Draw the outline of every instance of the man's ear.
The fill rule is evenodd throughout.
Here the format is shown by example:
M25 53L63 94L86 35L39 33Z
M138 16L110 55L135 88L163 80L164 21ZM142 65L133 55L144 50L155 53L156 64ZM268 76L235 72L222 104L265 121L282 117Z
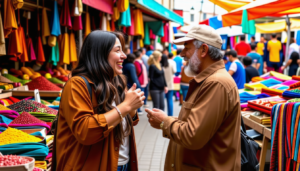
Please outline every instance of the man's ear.
M205 57L208 53L208 46L205 44L204 44L199 48L198 52L198 56L203 57Z

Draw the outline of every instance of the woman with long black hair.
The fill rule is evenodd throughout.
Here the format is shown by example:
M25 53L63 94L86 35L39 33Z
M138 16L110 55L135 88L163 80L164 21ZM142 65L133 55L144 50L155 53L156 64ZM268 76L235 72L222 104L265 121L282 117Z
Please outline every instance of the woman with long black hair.
M126 82L122 74L122 65L126 57L122 49L124 46L124 39L122 35L117 33L101 31L97 30L92 32L85 38L79 58L78 66L72 72L72 77L66 84L63 91L59 111L56 145L56 155L57 165L56 170L61 171L101 171L125 171L129 170L134 171L138 170L137 165L137 157L133 126L137 124L139 120L135 110L143 105L145 97L140 89L136 89L136 83L127 91ZM92 100L90 96L85 80L78 76L84 76L88 81L92 88Z

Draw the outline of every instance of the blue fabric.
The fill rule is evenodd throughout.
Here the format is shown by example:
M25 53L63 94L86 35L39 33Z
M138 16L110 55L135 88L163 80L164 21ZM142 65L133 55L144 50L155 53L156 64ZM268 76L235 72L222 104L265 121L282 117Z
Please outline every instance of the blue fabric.
M123 73L127 78L127 85L128 89L131 88L134 83L138 84L137 85L137 88L141 88L140 84L137 77L136 69L133 63L126 63L125 65L124 63L123 69Z
M173 30L174 34L178 33L177 27L173 27Z
M237 66L237 69L235 73L232 76L235 81L237 85L238 89L243 89L244 87L244 83L245 85L246 79L245 70L243 66L240 62L236 61L235 62Z
M51 35L58 36L61 34L60 26L60 22L58 8L57 3L58 2L54 1L53 11L50 23Z
M12 122L12 119L10 119L2 115L0 115L0 124L3 123L7 125Z
M58 110L59 109L59 105L54 106L50 105L47 107Z
M275 89L281 90L285 90L289 89L289 86L282 86Z
M298 30L296 34L296 42L300 47L300 30Z
M133 49L133 41L134 40L130 41L130 49L131 53L134 52Z
M35 132L33 133L32 133L29 135L38 136L44 137L42 133L40 132Z
M245 103L251 100L254 100L262 98L270 97L269 95L262 93L263 94L254 95L247 92L241 92L243 93L239 93L240 99L240 103Z
M146 52L146 55L150 57L150 54L151 56L154 51L152 50L150 50Z
M252 64L257 63L261 64L260 65L259 69L258 71L261 76L263 73L263 57L257 53L249 53L246 55L252 58ZM256 68L255 66L252 67Z
M295 129L295 124L298 111L298 110L300 103L295 103L294 107L293 105L293 110L291 124L291 140L293 140L294 130L295 130L294 127ZM292 148L292 145L291 146Z
M121 26L130 27L131 25L131 18L130 7L128 7L127 10L121 13L120 14L120 19L118 20L119 22L119 26Z
M218 29L223 27L222 22L223 21L218 20L218 16L214 16L216 17L209 18L209 26L210 26L215 29Z
M181 70L183 63L183 58L178 55L173 59L175 61L176 65L176 72L179 72L180 74Z
M128 162L127 164L122 166L118 166L117 171L128 171Z
M227 48L227 40L228 36L226 35L221 35L221 37L223 42L221 50L222 48L222 50L226 50Z
M272 78L259 82L262 84L268 87L270 87L276 85L283 83L282 82Z
M231 63L228 59L227 62L225 65L225 68L228 72L231 64Z
M285 91L284 91L282 95L283 97L294 98L300 98L300 94L299 93L295 93L287 90Z
M174 95L173 90L169 90L167 94L166 93L167 104L168 112L168 116L173 116L173 93Z
M181 84L181 88L183 96L183 100L184 102L187 95L189 87L190 86L182 85Z
M1 127L0 125L0 132L4 132L7 128L5 127Z

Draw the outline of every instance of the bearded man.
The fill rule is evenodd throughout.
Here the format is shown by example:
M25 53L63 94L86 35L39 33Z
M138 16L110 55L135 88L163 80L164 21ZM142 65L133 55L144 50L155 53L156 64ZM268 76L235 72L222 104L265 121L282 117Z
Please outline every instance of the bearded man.
M234 81L225 68L221 51L222 40L219 34L211 27L204 25L199 25L193 27L185 37L175 40L174 44L184 44L184 48L180 55L189 63L185 70L186 75L195 77L190 82L187 96L178 117L168 117L163 111L156 109L146 109L147 116L152 127L157 129L161 129L163 137L170 139L164 167L165 171L211 171L215 170L234 171L241 171L241 165L240 125L241 119L240 103L238 90Z

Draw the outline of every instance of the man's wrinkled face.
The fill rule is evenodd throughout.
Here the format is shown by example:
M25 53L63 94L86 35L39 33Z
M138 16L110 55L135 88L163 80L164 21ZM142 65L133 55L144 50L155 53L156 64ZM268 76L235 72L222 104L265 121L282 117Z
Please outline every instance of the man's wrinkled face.
M183 50L180 54L185 59L183 60L188 61L188 64L184 69L185 74L190 77L196 76L199 72L199 66L201 63L201 62L198 56L198 50L193 43L193 41L189 41L184 44L185 48Z

